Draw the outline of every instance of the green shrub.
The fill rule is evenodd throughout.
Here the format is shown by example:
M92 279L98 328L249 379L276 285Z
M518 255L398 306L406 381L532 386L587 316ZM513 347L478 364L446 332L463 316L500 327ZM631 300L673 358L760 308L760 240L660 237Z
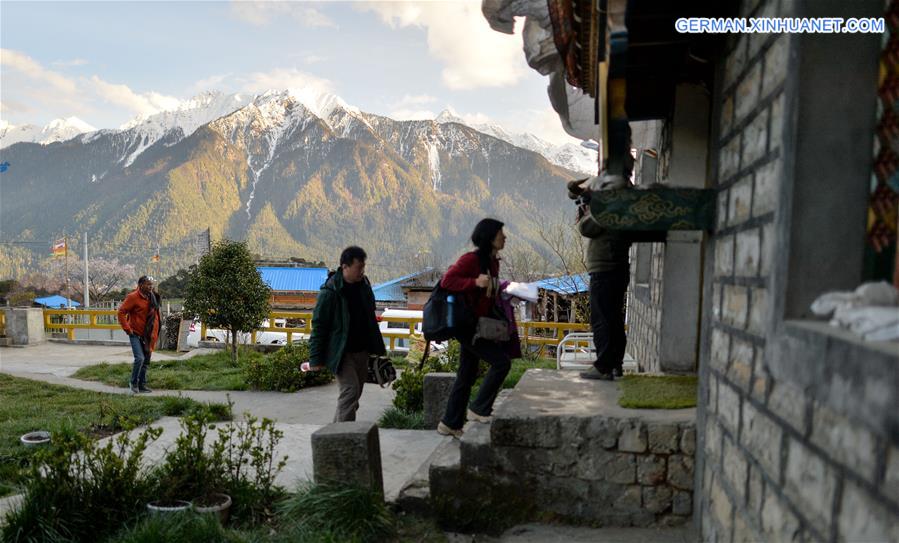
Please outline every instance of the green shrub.
M423 411L423 382L424 376L430 369L426 366L421 370L411 368L404 370L391 385L396 393L393 401L393 405L400 410L408 412Z
M330 383L335 378L329 371L305 372L300 371L300 365L309 359L308 343L304 342L298 344L285 346L265 358L249 360L244 366L244 371L247 384L257 390L269 390L285 392L294 392L302 388Z
M209 515L198 515L189 513L166 515L154 515L146 517L132 527L124 529L108 542L111 543L194 543L198 542L209 543L238 543L246 540L235 533L224 529L216 517Z
M147 445L159 436L162 430L147 428L132 440L127 431L122 433L101 447L84 435L76 432L61 432L55 435L52 443L47 449L36 452L32 459L24 503L7 516L0 539L6 542L45 541L96 541L118 529L121 525L142 512L152 493L152 484L140 465Z
M176 439L173 448L167 452L164 462L156 472L158 479L158 499L191 501L196 498L223 491L225 483L224 444L218 441L213 444L210 450L206 450L206 436L210 427L205 415L187 415L180 420L182 431Z
M407 429L426 429L424 422L423 411L406 411L393 406L388 408L383 412L378 421L378 426L382 428Z
M392 537L396 530L395 519L379 494L366 489L352 486L333 484L305 484L298 489L297 493L285 499L280 508L282 522L293 522L301 533L317 532L322 536L329 534L333 536L335 541L348 541L371 542L383 541Z

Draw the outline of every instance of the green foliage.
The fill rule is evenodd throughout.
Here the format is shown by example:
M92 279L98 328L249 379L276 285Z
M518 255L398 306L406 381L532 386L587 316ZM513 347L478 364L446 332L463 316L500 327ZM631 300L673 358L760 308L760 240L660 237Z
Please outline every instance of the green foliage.
M285 392L294 392L302 388L321 385L333 381L334 377L329 371L303 372L299 369L301 364L309 359L309 349L307 341L291 345L287 345L279 349L265 358L256 358L244 363L243 368L247 384L251 387L258 390L269 390Z
M189 358L153 361L147 374L149 387L160 389L177 390L247 390L243 366L234 364L228 352L221 351ZM114 386L126 387L131 375L131 363L113 364L102 363L80 368L73 376L79 379L98 381ZM241 348L240 355L242 364L256 360L261 360L264 355L254 350Z
M191 273L196 266L191 266L187 269L180 269L172 275L162 280L158 285L158 290L163 297L168 299L175 298L184 298L187 294L187 289Z
M225 477L224 454L224 443L217 440L207 452L205 445L207 432L210 427L204 415L191 415L181 418L181 432L175 441L174 447L167 452L164 462L157 472L159 493L156 499L191 501L196 498L206 496L223 490Z
M626 375L619 383L622 394L618 402L621 407L630 408L661 409L677 409L695 407L697 403L697 387L698 379L696 375L678 376L673 375L661 376L648 376Z
M189 513L162 515L152 515L144 518L132 527L123 530L107 543L209 543L241 543L247 540L234 531L224 529L214 516L193 514Z
M423 411L423 383L424 375L430 370L426 365L421 371L416 368L408 368L400 374L396 380L391 385L396 393L392 404L398 409L406 412Z
M306 484L299 487L296 493L282 502L280 509L282 522L292 522L307 530L333 536L335 541L367 542L385 541L395 534L396 522L380 495L367 489L334 483L317 485Z
M74 541L95 541L112 532L143 509L153 488L141 467L142 458L148 444L162 434L160 429L147 428L134 439L125 431L101 447L84 435L74 431L56 434L51 445L35 454L30 464L28 485L23 504L8 515L2 533L2 540L9 542L54 540L62 538Z
M381 428L406 429L426 429L422 411L406 411L391 405L381 415L378 421L378 426Z
M228 330L234 335L238 332L249 332L259 327L270 311L271 290L261 279L245 242L223 240L215 244L210 253L204 255L197 267L191 271L184 306L185 314L198 316L211 328L220 328ZM237 361L237 344L232 338L232 360Z
M129 425L150 423L162 416L178 416L192 411L203 410L216 419L221 418L223 404L201 404L188 398L166 397L129 396L74 389L0 374L0 495L22 491L28 480L26 468L36 449L21 446L18 440L22 434L37 430L50 431L52 435L75 430L103 436Z

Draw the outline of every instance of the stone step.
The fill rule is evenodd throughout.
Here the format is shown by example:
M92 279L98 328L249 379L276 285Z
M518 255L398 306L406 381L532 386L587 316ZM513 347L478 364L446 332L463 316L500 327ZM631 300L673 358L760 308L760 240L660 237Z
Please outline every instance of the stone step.
M454 456L451 449L458 447L450 437L446 437L442 443L421 464L416 471L400 489L395 504L399 509L413 514L426 515L431 514L430 498L430 472L432 464L451 466L454 460Z

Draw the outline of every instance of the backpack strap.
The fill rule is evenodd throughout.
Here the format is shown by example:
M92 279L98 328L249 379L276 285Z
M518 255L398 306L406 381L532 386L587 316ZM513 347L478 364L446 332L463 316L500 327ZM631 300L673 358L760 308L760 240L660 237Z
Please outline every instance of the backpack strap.
M425 346L423 354L420 362L419 363L418 370L421 371L428 357L429 353L430 345L430 341L425 340Z

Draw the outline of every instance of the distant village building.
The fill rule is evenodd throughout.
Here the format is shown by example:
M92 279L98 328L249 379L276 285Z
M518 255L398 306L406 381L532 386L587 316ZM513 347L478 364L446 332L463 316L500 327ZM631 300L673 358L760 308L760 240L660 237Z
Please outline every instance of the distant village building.
M423 270L402 276L373 286L376 304L379 309L392 308L416 310L421 310L441 276L442 272L429 267Z
M256 267L263 280L272 290L272 307L278 309L301 309L305 310L314 308L320 288L327 279L328 268L289 267L277 266Z

